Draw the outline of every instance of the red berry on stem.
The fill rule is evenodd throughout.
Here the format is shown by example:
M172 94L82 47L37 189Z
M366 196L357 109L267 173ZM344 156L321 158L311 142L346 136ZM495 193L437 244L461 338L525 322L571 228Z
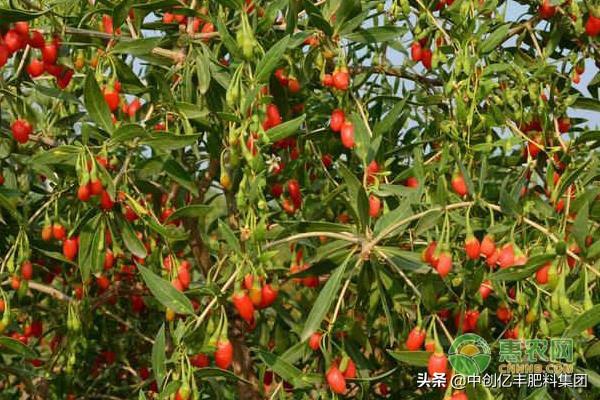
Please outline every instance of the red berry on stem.
M251 300L245 291L238 291L232 296L232 300L233 304L241 318L245 320L249 324L253 323L254 317L254 306Z
M31 32L31 36L29 40L29 42L30 46L34 48L39 49L43 48L45 44L45 41L43 36L41 32L35 30Z
M376 218L379 214L381 207L381 201L378 197L374 195L370 195L369 198L369 216L372 218Z
M349 149L353 148L355 144L355 140L354 127L352 123L348 121L347 121L343 123L341 130L341 139L343 146Z
M420 43L418 42L414 42L411 46L411 57L414 62L418 62L422 60L422 47Z
M261 299L260 308L266 308L272 305L276 300L278 296L278 290L275 288L270 284L266 284L262 286L261 293Z
M329 386L332 391L337 394L342 394L346 392L346 381L343 375L336 365L332 365L326 374L326 379Z
M586 20L585 28L586 34L591 37L594 37L600 34L600 18L595 16L592 14L590 14L587 21Z
M77 195L78 199L83 202L85 202L89 201L91 197L91 193L90 188L88 184L84 185L81 185L78 190Z
M457 172L453 176L451 182L451 186L455 193L461 197L467 196L468 192L468 188L466 184L466 182L462 174Z
M424 343L426 336L426 331L418 326L410 331L405 344L407 349L411 351L415 351L421 349Z
M219 340L217 343L217 348L214 354L215 364L220 368L224 369L228 369L232 362L233 354L233 347L231 343L228 339L223 340Z
M434 377L436 373L441 374L447 374L447 368L448 360L445 354L440 352L435 352L429 357L428 364L428 373L430 377Z
M553 6L550 2L550 0L543 0L542 3L539 8L539 14L541 18L546 19L550 19L555 15L556 11L556 6Z
M21 35L15 30L11 29L5 34L4 39L4 43L10 53L14 53L19 50L23 48L25 44Z
M334 109L331 115L330 123L330 127L333 132L340 132L345 121L345 114L343 110L339 109Z
M44 64L42 60L37 59L33 59L27 67L27 71L31 78L35 78L41 76L44 72Z
M444 252L440 253L436 269L441 277L443 278L447 276L452 270L453 269L452 262L452 257L450 253L446 251L442 251Z
M469 235L465 240L465 251L469 259L474 260L478 259L480 255L480 243L478 239L474 236L473 235Z
M74 260L77 254L78 250L78 245L77 238L72 238L65 240L63 244L63 255L69 260Z
M58 223L54 223L52 227L52 236L57 240L61 240L65 239L66 235L66 231L65 227L62 224Z
M53 43L47 43L41 48L42 54L42 59L45 64L49 64L51 65L55 64L58 58L58 50L57 46Z
M432 68L432 54L431 50L426 48L422 50L422 52L421 61L424 67L429 70Z
M318 332L314 332L309 339L308 343L310 348L314 351L318 350L319 349L322 336L322 334Z
M25 260L21 266L21 274L22 278L26 280L30 280L33 276L33 267L32 263L28 260L26 262Z
M485 235L481 243L480 249L481 253L482 254L487 258L491 256L495 253L496 249L494 238L492 235L486 234L488 235Z
M19 119L15 121L11 124L11 129L13 137L17 142L22 144L26 143L29 139L30 134L32 133L33 129L32 125L26 120Z
M349 87L350 81L350 77L348 72L347 69L343 69L333 74L333 84L335 88L342 91L346 91Z

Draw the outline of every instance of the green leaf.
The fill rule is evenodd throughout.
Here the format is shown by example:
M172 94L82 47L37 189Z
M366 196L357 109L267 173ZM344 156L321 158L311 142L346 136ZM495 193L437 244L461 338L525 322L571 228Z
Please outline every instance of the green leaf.
M0 336L0 354L7 351L10 353L17 354L27 359L34 359L40 357L35 350L27 346L20 341L6 336Z
M587 97L578 97L572 106L574 108L585 110L594 111L600 111L600 101L596 99Z
M226 223L221 220L219 220L218 224L219 228L219 232L223 237L227 243L230 248L234 251L241 254L241 247L238 239L234 233L231 229Z
M600 323L600 304L594 306L590 309L584 312L577 317L567 328L563 333L563 337L567 337L567 338L576 336L580 334L587 329L595 326Z
M346 267L352 254L331 274L329 279L319 294L305 322L302 332L299 339L304 342L318 329L337 296Z
M210 205L202 204L193 205L187 206L177 209L174 213L169 216L168 221L173 221L182 218L201 218L207 215L213 209Z
M366 162L368 152L372 137L371 138L367 127L363 118L362 119L359 113L353 112L349 118L352 123L354 127L355 135L355 146L354 151L360 158L364 162Z
M113 18L113 25L115 29L121 26L125 21L132 6L134 2L133 0L122 0L119 4L114 7L112 16Z
M210 68L210 60L206 54L203 48L197 50L196 61L196 70L198 82L198 90L202 95L206 94L209 88L211 79Z
M83 147L72 145L64 145L45 151L37 153L28 160L31 165L69 164L74 165L79 154L83 151Z
M392 224L403 220L409 217L413 214L412 209L409 202L404 202L400 203L398 207L393 210L388 212L381 215L377 221L373 230L373 234L377 235L385 229ZM389 233L387 236L390 237L394 236L398 234L400 229L403 229L407 224L398 227Z
M285 36L270 48L257 64L256 69L256 82L267 82L278 65L282 60L284 54L287 49L290 38L289 36Z
M505 39L509 31L509 26L510 25L506 24L499 27L492 32L485 40L480 43L479 48L479 53L483 54L488 53L492 51L498 47Z
M72 93L57 89L58 88L44 86L40 84L37 84L33 86L37 92L45 96L58 99L64 102L80 105L81 103L79 99L74 95Z
M338 264L329 259L326 259L313 264L308 268L295 273L289 276L290 279L298 278L302 278L310 276L317 276L327 274L329 273L337 267L338 267Z
M374 27L363 29L344 35L344 38L351 41L362 43L375 43L388 42L397 40L406 32L406 28L401 26L381 26L379 27Z
M177 161L173 159L168 159L164 164L164 171L175 181L195 195L197 194L197 185L193 181L190 175Z
M387 256L393 267L404 270L411 270L420 273L425 273L430 271L431 269L428 265L422 262L420 253L413 252L402 250L396 247L380 246L375 247Z
M122 85L124 91L134 94L139 94L145 89L145 85L141 82L139 78L134 72L130 66L126 63L119 57L113 57L112 62L114 63L117 76Z
M3 23L9 23L21 21L30 21L40 17L44 15L51 10L46 10L38 12L34 12L22 10L0 8L0 20Z
M61 253L50 251L45 250L40 248L33 248L37 251L46 256L61 262L69 264L74 266L78 265L76 263L70 260L69 260Z
M189 299L184 294L180 292L168 281L160 277L145 267L140 265L139 268L143 279L153 296L164 306L180 314L185 314L190 315L194 313L193 307Z
M200 119L205 118L208 114L208 110L203 108L196 104L185 102L176 102L175 107L185 118L192 119Z
M152 348L151 360L153 373L158 386L160 387L166 374L166 350L165 327L164 322L156 335Z
M201 378L221 377L236 381L240 381L250 385L254 384L239 375L237 375L231 371L213 367L205 367L207 368L194 369L194 376Z
M556 255L550 254L543 254L532 257L525 265L519 266L514 266L507 268L498 270L498 271L490 275L489 278L494 281L518 281L531 276L536 272L539 267L554 259Z
M151 147L156 150L165 151L170 151L179 149L196 144L202 136L201 134L179 135L172 134L168 132L157 131L152 133L143 139L140 143Z
M145 217L144 222L153 230L159 234L162 238L172 242L186 240L188 239L188 235L185 230L171 225L164 226L159 223L153 218L149 217Z
M228 30L226 25L219 19L215 20L215 25L223 43L227 49L235 59L243 59L243 56L240 51L235 40L231 35Z
M585 357L588 358L596 357L600 356L600 341L597 341L593 343L585 350Z
M275 354L260 349L254 350L258 356L269 368L271 370L285 381L291 383L298 388L309 386L300 379L304 374L302 371Z
M415 236L420 236L436 225L439 219L442 215L442 211L434 211L427 214L420 219L415 229Z
M134 255L140 258L144 258L148 255L145 247L141 240L138 238L130 224L125 219L120 219L121 235L126 248Z
M104 220L101 218L103 214L98 214L87 222L82 228L80 232L79 239L78 264L83 280L86 281L89 277L91 272L97 272L102 270L105 256L105 249Z
M154 48L159 46L163 38L146 38L142 39L139 39L127 41L120 41L112 48L111 52L115 54L127 54L135 56L147 55L151 55Z
M147 134L145 130L142 126L135 124L126 124L119 127L113 134L110 140L110 145L116 145L127 142L131 141L137 138L145 137Z
M105 101L94 75L90 70L86 77L84 85L84 104L92 120L100 127L110 133L114 132L114 126L112 120L111 113L108 106Z
M374 125L373 132L374 136L379 136L390 131L395 124L400 118L404 111L408 97L405 98L397 102L392 108L379 122Z
M306 118L306 114L303 115L294 119L287 121L276 126L266 131L266 134L270 142L275 142L286 138L296 133L304 122Z
M588 227L589 205L586 201L578 211L575 220L572 227L572 233L577 243L580 248L586 248L586 238L588 234Z
M132 8L148 11L158 10L175 6L179 6L182 4L177 0L159 0L155 1L151 1L146 3L141 3L135 2Z
M424 351L394 351L388 350L388 353L395 359L401 362L412 366L421 367L427 367L429 359L432 353Z

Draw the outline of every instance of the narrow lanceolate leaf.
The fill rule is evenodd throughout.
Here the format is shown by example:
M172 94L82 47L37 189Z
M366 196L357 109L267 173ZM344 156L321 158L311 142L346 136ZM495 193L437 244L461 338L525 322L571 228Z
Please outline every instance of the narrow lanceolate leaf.
M40 17L51 10L47 10L38 12L34 12L22 10L12 9L0 8L0 20L4 23L9 23L21 21L30 21Z
M301 341L307 340L320 326L324 318L330 309L336 298L339 291L342 279L348 263L351 257L347 257L345 261L334 271L325 285L319 294L308 316L305 321L303 329L300 337Z
M213 208L212 206L203 204L198 204L196 205L192 205L184 207L177 209L174 213L169 216L168 221L173 221L182 218L199 218L203 217L210 212Z
M118 54L127 54L135 56L142 55L148 55L152 53L152 49L159 46L162 38L146 38L142 39L127 41L121 41L116 44L112 50L113 53Z
M39 357L36 351L24 344L20 341L6 336L0 336L0 354L16 354L23 357L27 359L33 359Z
M122 219L120 221L121 235L126 248L134 255L141 258L145 258L147 254L147 250L141 240L138 238L130 224L126 220Z
M179 162L174 159L168 159L164 164L164 170L171 178L190 191L191 193L196 194L198 190L191 176L184 168Z
M499 27L495 30L488 36L487 36L485 40L480 43L479 48L479 52L483 54L488 53L493 50L502 43L505 39L508 33L509 29L509 25L507 24Z
M280 62L282 62L283 56L288 47L288 45L290 38L289 36L285 36L269 49L263 58L259 62L256 68L256 80L259 82L266 82L274 71Z
M565 337L572 337L576 336L591 327L593 327L600 323L600 304L594 306L590 309L581 314L568 326L563 335Z
M165 328L164 324L163 324L157 334L154 341L152 348L152 355L151 359L152 363L152 369L158 386L160 387L166 374L166 349Z
M196 54L196 68L198 83L198 89L201 94L206 94L210 85L211 78L210 69L210 60L203 49L198 49Z
M375 136L379 136L383 134L388 132L395 124L397 122L404 111L408 97L405 98L397 102L383 118L377 123L374 125L373 132Z
M193 314L194 312L192 304L188 298L184 294L180 292L168 281L160 277L145 267L139 266L140 271L146 285L154 297L164 306L180 314Z
M359 113L352 113L350 120L354 126L355 138L355 146L354 150L356 154L360 157L363 162L366 162L366 159L371 141L371 137L369 133L369 129L366 124L364 120Z
M573 222L572 232L575 239L577 243L580 248L586 248L586 238L588 234L588 229L587 227L588 223L589 209L589 205L586 201L580 208L576 216L574 224Z
M104 228L104 220L100 218L103 215L99 214L97 216L89 220L80 231L79 240L78 263L81 274L84 281L88 279L91 273L96 272L101 270L103 265L105 252L104 239L105 241Z
M114 132L114 126L112 120L110 110L104 99L103 95L92 71L86 77L84 87L84 102L86 109L89 114L91 119L101 128L110 133Z
M201 134L181 135L176 135L166 132L155 132L145 137L140 143L147 145L158 151L171 151L187 147L193 145L198 142L202 135Z
M344 38L351 41L362 43L373 43L394 41L401 37L406 31L405 27L387 26L383 26L381 27L374 27L363 29L344 35Z
M301 378L304 374L302 371L286 361L282 358L270 352L259 349L256 352L259 358L276 374L284 380L292 384L298 388L307 386L307 382L302 382Z
M555 255L549 254L544 254L542 255L534 256L524 266L515 266L499 270L489 276L490 279L496 281L518 281L525 278L530 277L536 272L539 267L555 258Z
M297 133L300 128L305 120L306 118L306 114L280 124L279 125L268 130L266 134L270 142L275 142L286 138Z
M231 248L233 250L241 254L241 247L238 238L228 225L224 221L219 220L219 231L223 238Z
M394 351L388 350L388 352L392 357L401 362L410 365L418 367L427 367L428 361L432 353L424 351Z
M122 25L125 21L132 6L135 0L123 0L113 8L113 25L117 27Z

